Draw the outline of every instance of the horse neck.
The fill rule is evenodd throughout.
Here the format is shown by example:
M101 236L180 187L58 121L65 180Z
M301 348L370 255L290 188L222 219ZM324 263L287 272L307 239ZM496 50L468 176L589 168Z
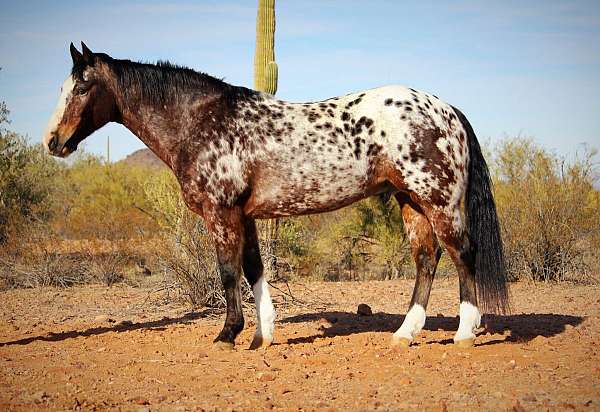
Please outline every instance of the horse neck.
M209 93L201 93L203 90L192 90L187 93L182 93L170 101L166 102L153 102L142 98L139 88L130 89L125 93L116 87L116 82L112 81L111 85L120 117L116 121L122 124L135 135L152 151L172 169L176 168L181 144L188 136L191 111L202 111L207 110L211 103L219 100L221 96L219 90ZM198 99L198 94L202 94L202 99Z
M122 124L141 140L145 145L168 165L173 168L176 160L177 152L177 147L179 143L180 132L179 127L182 111L172 105L156 105L145 102L141 99L131 95L127 96L117 96L117 105L121 115L118 122Z

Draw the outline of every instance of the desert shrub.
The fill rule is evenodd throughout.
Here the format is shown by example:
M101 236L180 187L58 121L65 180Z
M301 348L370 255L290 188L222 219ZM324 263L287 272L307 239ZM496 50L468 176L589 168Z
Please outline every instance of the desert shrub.
M0 278L2 285L2 289L11 288L50 286L67 287L88 282L88 275L85 262L80 253L67 253L54 247L56 239L51 240L49 235L41 231L27 230L18 237L12 237L9 242L4 243L0 248Z
M500 219L509 275L513 279L549 280L558 281L570 279L588 282L591 268L588 255L594 243L598 247L598 234L600 230L599 195L594 186L596 175L594 168L595 151L586 149L583 154L570 161L560 158L544 150L530 140L518 138L504 141L496 148L493 160L493 168L495 175L495 194Z
M84 244L81 251L81 259L86 262L86 269L87 277L90 282L100 283L109 286L123 281L127 279L127 274L131 272L130 267L135 265L138 258L135 251L126 244L114 241L98 244L93 241Z
M89 282L111 284L124 279L134 256L131 248L124 248L119 239L130 239L152 231L156 226L150 217L143 212L146 200L142 184L149 171L123 164L105 165L99 158L83 153L69 163L60 162L48 155L40 144L31 144L22 136L6 129L8 112L3 102L0 106L0 282L4 287L65 286ZM101 250L91 246L97 239L111 239L113 243ZM68 239L85 241L88 248L82 249L80 243L72 242L65 249Z
M404 231L400 210L395 200L385 201L378 197L373 197L357 203L347 208L312 218L300 218L294 224L301 227L291 233L301 232L299 239L287 233L284 239L293 239L292 246L280 252L284 255L292 256L298 268L298 272L308 277L327 280L348 280L389 279L403 276L408 272L405 267L410 257L408 243ZM291 243L287 240L282 246Z
M117 241L142 236L152 236L156 228L155 223L145 210L149 208L144 188L148 176L156 172L151 169L122 163L108 164L98 157L83 152L64 172L62 177L62 187L54 194L57 207L56 217L53 222L55 230L65 238L78 239L108 239Z
M11 231L21 232L30 225L40 221L45 222L49 220L52 215L53 209L52 194L54 190L54 181L61 172L62 168L59 163L45 155L40 145L30 145L23 136L8 130L4 127L7 121L8 110L3 106L0 111L0 243L5 243Z
M14 237L0 247L0 289L13 288L26 288L42 286L68 287L87 283L103 284L109 286L125 280L130 284L135 285L135 268L139 257L133 249L126 244L122 244L115 242L81 241L65 240L46 230L49 228L39 224L35 231L31 228L23 233L18 237Z

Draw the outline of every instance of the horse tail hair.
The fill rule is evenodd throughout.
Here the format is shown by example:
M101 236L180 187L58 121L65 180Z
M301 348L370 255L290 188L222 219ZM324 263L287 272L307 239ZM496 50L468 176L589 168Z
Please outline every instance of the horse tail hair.
M453 108L467 133L468 148L469 154L468 179L465 203L465 209L474 269L478 301L480 306L484 313L506 313L510 312L506 270L499 222L492 191L492 183L488 167L483 155L478 141L471 125L462 112L457 109Z

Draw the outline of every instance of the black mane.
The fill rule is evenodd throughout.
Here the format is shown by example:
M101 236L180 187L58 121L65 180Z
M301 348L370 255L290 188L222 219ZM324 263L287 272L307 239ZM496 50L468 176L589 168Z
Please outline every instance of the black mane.
M135 92L140 92L142 101L154 104L167 104L184 95L192 94L224 94L231 98L238 98L242 95L247 96L254 92L242 87L236 87L205 73L199 72L184 66L180 66L167 61L157 61L156 64L115 59L105 54L98 53L94 55L102 62L107 64L115 75L118 86L125 95ZM72 71L73 76L82 76L85 67L73 66Z

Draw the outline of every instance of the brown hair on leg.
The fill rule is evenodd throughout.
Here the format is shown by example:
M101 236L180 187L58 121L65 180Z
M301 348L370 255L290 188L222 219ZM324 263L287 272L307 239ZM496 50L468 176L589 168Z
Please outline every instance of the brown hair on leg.
M417 269L415 284L408 312L402 325L394 335L393 344L403 346L409 346L415 336L423 327L425 320L425 310L428 303L431 287L439 259L441 255L441 251L431 225L419 206L406 195L401 193L395 196L400 205L405 227L410 239L412 255Z
M235 339L244 327L240 281L242 261L242 252L244 241L244 228L241 208L237 207L229 208L210 205L203 207L207 227L215 242L219 271L224 289L227 306L226 318L224 327L214 341L224 347L229 348L233 347Z

